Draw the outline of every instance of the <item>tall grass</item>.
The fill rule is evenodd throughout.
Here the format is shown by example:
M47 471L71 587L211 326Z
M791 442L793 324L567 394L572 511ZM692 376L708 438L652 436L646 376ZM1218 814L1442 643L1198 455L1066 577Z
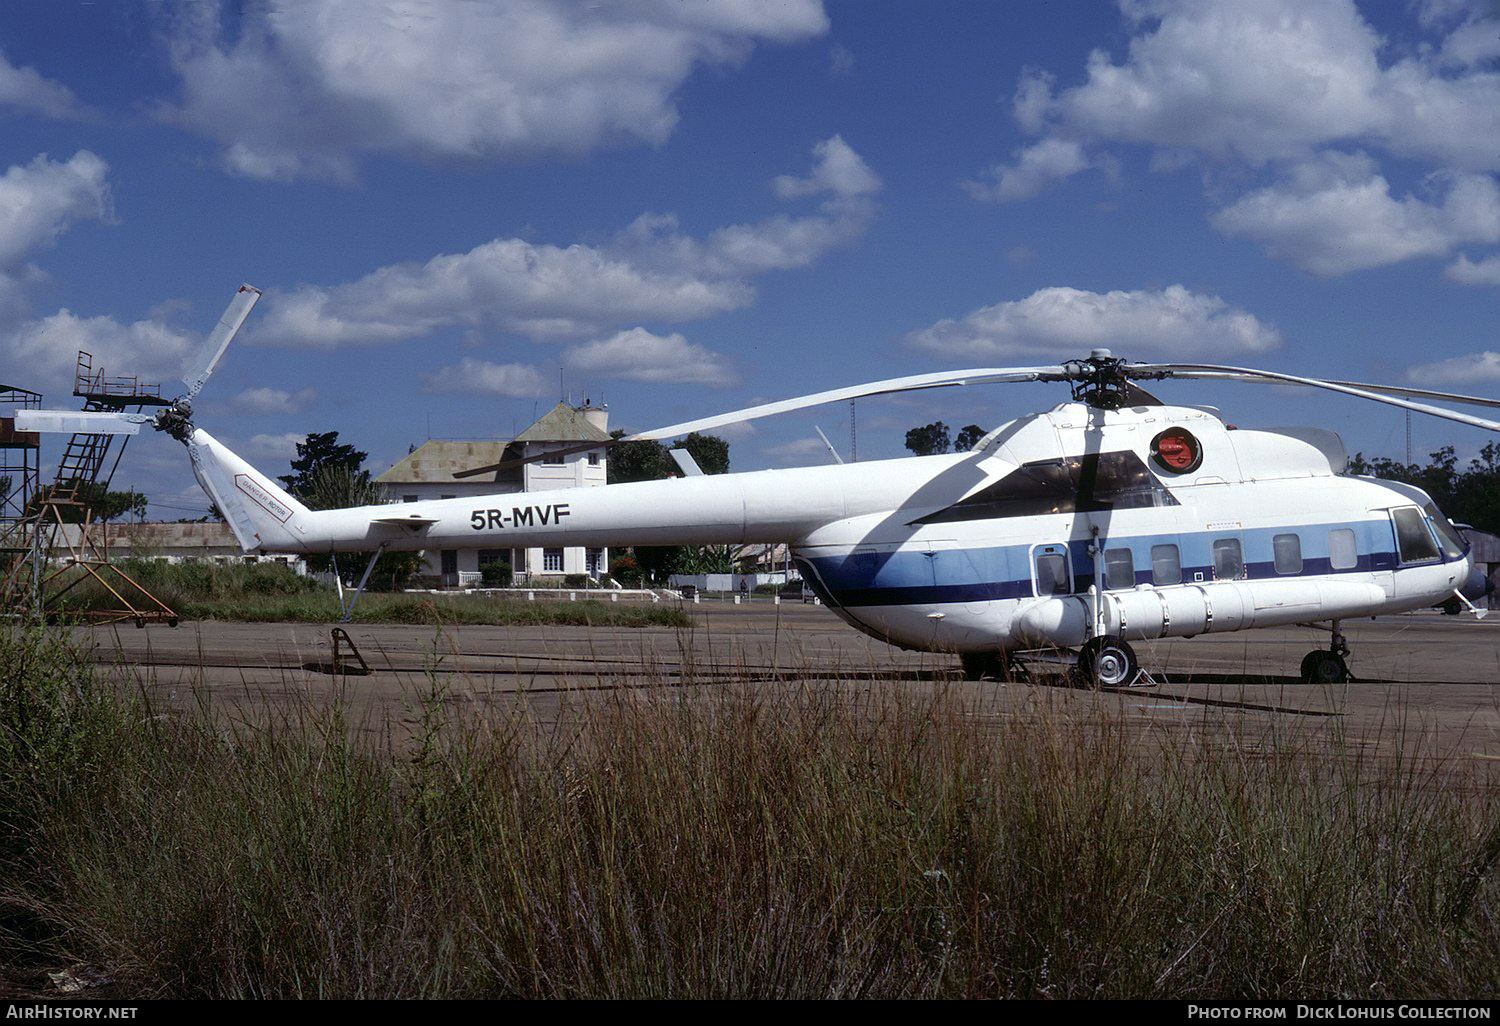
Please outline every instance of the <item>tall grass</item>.
M1041 704L1008 720L974 716L973 686L956 682L919 698L893 684L660 687L578 704L560 728L543 728L521 712L456 711L435 676L410 697L421 728L405 747L361 742L340 699L299 705L273 725L238 726L206 705L168 711L149 706L144 691L107 687L53 635L32 630L3 636L0 659L25 671L3 694L0 809L7 831L0 887L0 963L98 965L130 994L196 997L380 997L1485 996L1500 985L1500 893L1493 871L1496 805L1490 784L1424 758L1375 763L1350 750L1266 735L1251 747L1138 738L1119 721L1077 723Z
M294 622L327 623L340 621L342 612L335 589L277 563L220 564L205 560L173 564L145 559L121 561L118 566L185 619L248 622ZM579 602L534 602L480 595L436 595L365 593L356 605L353 620L358 623L615 626L628 627L653 626L686 627L691 617L676 605L633 605L590 600ZM70 612L117 608L117 599L90 579L74 584L66 575L57 585L68 588L54 608L65 617Z

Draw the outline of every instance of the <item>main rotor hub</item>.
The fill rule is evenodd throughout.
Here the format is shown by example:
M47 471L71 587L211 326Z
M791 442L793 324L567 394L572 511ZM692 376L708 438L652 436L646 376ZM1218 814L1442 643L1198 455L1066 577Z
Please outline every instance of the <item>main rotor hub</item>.
M1110 349L1093 349L1088 359L1065 362L1063 366L1069 371L1073 399L1099 409L1114 410L1135 404L1135 390L1125 369L1126 365L1124 359L1112 357Z

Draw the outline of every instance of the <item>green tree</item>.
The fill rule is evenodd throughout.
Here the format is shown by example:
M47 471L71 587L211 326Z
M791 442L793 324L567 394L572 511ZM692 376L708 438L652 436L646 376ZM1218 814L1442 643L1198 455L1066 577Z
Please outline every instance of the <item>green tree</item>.
M706 475L727 473L730 465L729 443L721 437L693 432L684 437L679 445L671 447L686 449Z
M291 461L292 473L278 477L290 493L305 502L320 471L330 471L341 468L354 477L363 479L361 484L369 483L370 474L362 465L368 454L355 449L351 444L338 444L338 431L320 433L309 433L305 441L296 444L297 457Z
M955 439L953 447L955 452L970 452L989 431L974 424L970 424L961 429Z
M916 455L931 455L949 452L950 442L949 428L944 422L939 421L907 431L904 447Z
M611 449L608 458L607 480L611 484L664 479L677 476L680 472L667 447L660 442L647 440L622 443ZM704 565L712 561L700 551L702 547L661 546L635 546L632 551L639 572L659 581L677 572L711 572L684 568L690 565ZM721 437L694 432L684 437L675 448L685 448L705 474L727 473L730 465L729 443ZM617 429L611 435L618 440L626 433Z
M104 486L96 483L71 485L64 483L64 490L74 492L76 503L58 506L60 519L65 523L82 523L87 510L95 521L107 522L128 514L143 521L149 504L145 495L134 490L118 491L107 491ZM53 492L56 486L48 485L38 490L27 504L26 515L34 515Z

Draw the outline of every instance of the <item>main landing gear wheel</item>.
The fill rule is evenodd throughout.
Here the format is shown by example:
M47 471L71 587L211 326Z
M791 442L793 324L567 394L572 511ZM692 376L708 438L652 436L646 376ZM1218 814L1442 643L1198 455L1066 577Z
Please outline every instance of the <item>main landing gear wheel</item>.
M1078 669L1085 683L1091 687L1126 687L1135 680L1140 671L1138 659L1130 645L1118 636L1105 636L1091 639L1082 646L1078 659Z
M971 681L989 680L1003 683L1026 682L1029 678L1025 667L1016 660L1013 654L1007 651L999 652L973 652L959 653L964 679Z
M1305 684L1332 684L1348 682L1351 678L1346 664L1342 656L1335 652L1324 650L1314 650L1305 656L1301 664L1301 678Z
M1346 640L1340 629L1340 621L1336 620L1331 623L1329 648L1310 651L1301 662L1300 671L1303 682L1307 684L1334 684L1350 682L1353 678L1344 659L1351 653Z

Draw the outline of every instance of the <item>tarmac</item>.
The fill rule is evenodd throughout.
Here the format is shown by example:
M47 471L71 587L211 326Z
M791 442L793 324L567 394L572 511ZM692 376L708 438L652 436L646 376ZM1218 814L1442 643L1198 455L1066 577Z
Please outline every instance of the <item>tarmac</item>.
M704 698L723 688L824 688L872 710L893 694L955 697L969 715L992 721L1048 709L1076 723L1115 719L1158 738L1201 737L1251 750L1290 730L1377 755L1411 753L1414 739L1426 755L1487 777L1500 763L1500 614L1486 619L1423 613L1344 622L1355 682L1323 686L1303 684L1297 674L1302 655L1329 642L1326 630L1276 628L1134 644L1154 684L1098 693L1071 686L1063 661L1031 660L1029 682L964 681L953 655L902 651L852 630L824 607L796 604L705 604L688 606L696 625L683 629L635 628L351 625L346 629L371 671L359 676L332 673L331 625L188 622L178 627L125 625L75 628L94 656L127 684L171 705L203 701L249 722L269 722L338 696L362 731L397 741L417 730L424 704L436 699L455 710L484 715L522 710L538 724L556 723L600 701L670 686Z

